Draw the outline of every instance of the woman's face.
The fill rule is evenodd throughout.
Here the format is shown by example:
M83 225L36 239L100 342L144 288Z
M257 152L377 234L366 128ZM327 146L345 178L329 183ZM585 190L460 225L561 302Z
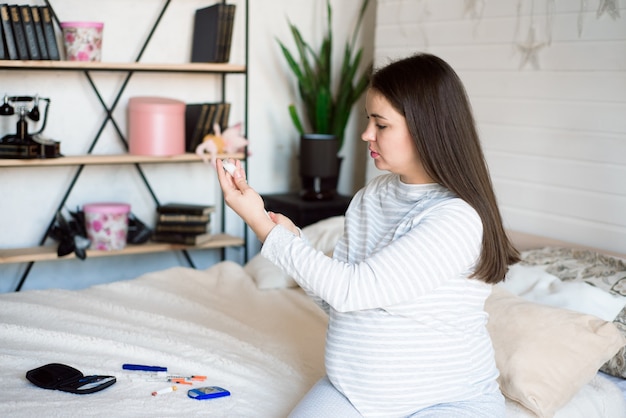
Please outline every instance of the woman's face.
M376 90L369 89L366 95L366 111L368 122L366 129L362 134L362 139L369 143L369 149L370 155L374 160L376 167L381 170L386 170L399 175L402 181L409 184L418 184L433 183L432 179L425 172L415 144L409 132L405 117L393 108L384 96Z

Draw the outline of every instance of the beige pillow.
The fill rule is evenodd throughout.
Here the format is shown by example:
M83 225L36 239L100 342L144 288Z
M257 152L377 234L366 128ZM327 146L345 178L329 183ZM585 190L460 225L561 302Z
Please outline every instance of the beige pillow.
M626 340L612 323L600 319L594 316L582 314L567 310L533 303L516 296L495 285L492 294L486 301L485 308L489 315L488 329L493 342L497 366L500 372L499 383L504 395L521 404L541 417L551 417L575 395L583 386L591 380L601 366L626 344Z

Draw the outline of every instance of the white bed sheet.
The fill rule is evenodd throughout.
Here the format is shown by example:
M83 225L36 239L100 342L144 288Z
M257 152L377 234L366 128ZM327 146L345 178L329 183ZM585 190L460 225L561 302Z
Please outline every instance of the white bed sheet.
M222 262L205 271L177 268L149 274L134 280L117 282L79 291L49 290L0 295L0 417L74 417L83 416L131 417L150 416L168 417L193 416L230 417L284 417L323 373L323 350L326 316L298 289L260 292L241 267L231 262ZM87 396L37 388L24 378L28 370L52 362L67 364L87 374L115 375L118 383L102 391ZM176 392L153 397L150 392L170 385L164 381L150 381L150 373L122 371L122 363L131 363L166 366L172 374L209 376L204 384L221 386L231 391L231 397L207 401L192 400L187 397L187 385L179 385Z
M273 418L285 417L306 392L324 374L323 349L327 317L299 288L260 291L241 266L231 262L221 262L204 272L180 267L146 275L134 280L117 282L78 291L58 290L28 291L0 296L0 417L52 417L85 416L98 417L191 416ZM68 364L87 374L115 375L117 384L100 392L88 395L78 395L37 388L25 379L25 371L53 362ZM613 383L599 375L557 414L557 418L622 418L626 409L622 395ZM179 391L153 397L150 392L169 386L165 380L144 372L128 372L121 369L123 362L166 366L171 374L206 375L208 381L194 386L211 385L221 386L233 392L231 397L199 402L186 397L188 386L179 385ZM530 418L532 414L515 403L507 401L507 416L513 418Z

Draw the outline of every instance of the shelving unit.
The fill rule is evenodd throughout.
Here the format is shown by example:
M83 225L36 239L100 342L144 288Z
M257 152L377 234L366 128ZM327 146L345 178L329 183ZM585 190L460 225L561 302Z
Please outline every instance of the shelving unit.
M0 250L0 264L17 263L28 263L15 291L19 291L27 278L34 262L73 259L73 254L61 258L57 257L56 246L44 245L55 222L55 214L62 209L85 166L104 165L134 165L156 205L161 204L142 170L141 164L197 163L203 160L193 153L162 157L125 154L111 155L91 154L105 126L111 122L124 146L128 149L128 144L112 115L119 100L133 74L143 72L205 74L219 77L222 88L222 102L225 98L226 86L226 75L239 74L245 77L244 119L247 123L248 79L246 65L223 63L191 63L179 64L157 63L141 63L140 59L154 32L171 2L167 0L162 7L156 20L135 61L126 63L61 61L0 61L0 70L39 71L65 71L82 72L88 80L106 115L105 119L85 155L74 155L45 159L0 159L0 169L76 166L77 170L69 184L61 201L38 245L33 247L4 249ZM177 251L181 251L191 267L195 267L186 250L193 249L222 249L222 259L226 247L243 247L246 252L247 232L244 227L244 238L219 233L208 242L198 246L191 246L163 243L149 243L138 245L127 245L123 250L113 251L101 251L87 250L87 257L103 257ZM127 74L112 105L108 106L104 101L90 75L91 72L121 72ZM245 4L245 51L246 64L248 57L248 0ZM241 153L220 155L219 157L246 160L246 153ZM225 214L222 209L222 230L224 230ZM52 9L50 2L45 0L46 4ZM55 20L59 23L55 14Z
M240 73L242 74L246 72L246 66L242 65L215 63L196 63L176 64L154 63L143 63L139 62L129 63L91 62L69 61L11 61L1 60L0 68L10 70L10 69L23 70L27 67L30 70L80 71L110 71L127 72L131 71L146 72L163 72L186 73L227 73L231 74Z
M38 159L0 159L0 167L40 167L63 166L90 165L107 165L148 164L185 163L202 161L201 157L192 153L169 156L151 156L124 154L112 155L98 155L94 154L70 156L66 156L58 158ZM244 159L244 153L237 153L235 154L221 154L220 158Z
M181 251L191 249L219 249L231 246L240 246L244 244L244 239L224 234L216 234L210 241L198 246L188 246L176 244L160 243L149 243L138 245L128 245L122 250L103 251L87 250L87 258L116 256L123 255L131 255L173 251ZM0 250L0 264L11 263L20 263L58 260L56 246L47 245L45 246ZM75 258L73 254L63 257L64 260Z

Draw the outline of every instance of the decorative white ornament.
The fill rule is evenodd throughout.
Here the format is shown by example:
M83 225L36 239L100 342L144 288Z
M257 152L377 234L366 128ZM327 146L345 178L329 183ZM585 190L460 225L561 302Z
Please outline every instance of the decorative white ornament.
M535 32L534 27L530 26L528 34L527 39L524 44L518 44L517 47L521 53L522 57L519 68L522 69L526 64L530 63L534 69L539 69L539 64L537 55L540 49L544 48L547 44L544 42L536 42L535 37Z
M579 39L582 35L583 29L583 24L584 14L586 13L587 9L587 0L581 0L580 5L580 7L578 19L578 33Z
M464 16L470 15L470 18L480 20L482 16L484 9L485 3L484 5L484 0L465 0L465 5L463 15Z
M485 6L485 0L465 0L465 6L463 14L464 16L469 15L472 20L475 20L475 23L473 31L475 36L478 29L478 25L480 24Z
M620 17L619 7L616 0L601 0L597 12L597 18L600 18L605 12L609 14L610 17L614 20Z
M546 5L546 25L547 45L550 46L552 41L553 24L555 11L556 9L556 5L555 0L547 0Z

